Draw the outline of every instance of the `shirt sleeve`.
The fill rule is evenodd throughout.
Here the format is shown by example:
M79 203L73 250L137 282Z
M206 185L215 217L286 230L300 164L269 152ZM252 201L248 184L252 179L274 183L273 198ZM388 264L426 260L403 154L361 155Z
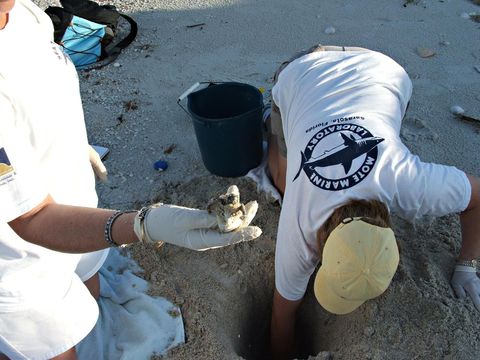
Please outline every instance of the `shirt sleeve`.
M298 256L298 253L287 253L285 247L282 247L277 241L277 245L275 257L275 286L280 295L286 299L292 301L296 301L302 299L306 291L310 277L314 271L316 266L315 264L308 264Z
M465 173L455 167L451 166L421 162L418 157L410 154L407 159L399 167L395 176L396 186L396 192L392 206L392 210L402 217L412 221L426 215L438 217L453 213L457 213L466 209L469 203L471 195L471 185Z
M289 213L290 207L284 202L280 216L279 227L277 237L275 257L275 285L278 292L286 299L292 301L300 300L304 295L308 285L310 277L314 271L319 261L315 251L310 248L304 238L297 222L293 220L295 218Z
M15 117L16 115L13 104L0 88L0 112L1 116L0 133L0 221L4 222L8 222L31 210L37 206L45 199L48 194L46 187L43 183L37 156L29 140L30 138L26 127L19 123Z

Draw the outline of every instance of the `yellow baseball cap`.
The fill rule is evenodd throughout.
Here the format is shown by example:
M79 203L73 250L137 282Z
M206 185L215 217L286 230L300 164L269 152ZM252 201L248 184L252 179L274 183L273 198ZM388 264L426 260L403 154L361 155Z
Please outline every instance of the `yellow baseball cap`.
M335 314L346 314L353 311L366 301L382 294L388 287L396 271L399 261L399 253L395 237L391 228L384 228L367 223L360 218L346 218L330 234L323 249L322 264L317 273L314 284L315 295L320 305L328 311Z

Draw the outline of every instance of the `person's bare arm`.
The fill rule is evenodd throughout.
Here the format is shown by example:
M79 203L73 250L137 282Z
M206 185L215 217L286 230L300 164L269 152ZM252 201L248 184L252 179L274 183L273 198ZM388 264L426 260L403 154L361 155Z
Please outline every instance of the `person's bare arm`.
M114 212L113 210L99 209L56 204L50 196L35 208L10 222L10 226L20 237L29 242L57 251L71 253L81 253L94 251L106 248L108 244L104 238L104 227L108 219ZM116 219L112 231L112 238L119 244L129 244L139 241L133 230L133 224L136 213L126 213Z
M8 223L20 237L29 242L57 251L71 253L83 253L102 249L110 246L105 239L105 228L109 223L111 232L111 239L118 245L135 243L141 240L148 243L163 241L174 245L199 251L217 248L252 240L262 235L261 229L255 226L250 226L258 208L257 202L251 202L245 205L246 213L243 220L237 224L238 228L228 232L221 232L218 226L217 216L205 210L196 209L161 203L153 204L144 208L139 212L122 213L112 222L107 220L114 214L113 210L90 208L57 204L49 196L36 208Z
M271 346L273 359L278 360L290 359L293 355L295 335L295 326L296 312L302 300L294 301L290 301L281 296L277 290L275 289L273 300L271 326Z
M461 213L460 218L462 233L462 243L459 260L472 260L480 258L480 179L470 176L468 176L472 189L471 198L467 209ZM468 296L472 301L477 310L480 311L480 279L477 274L478 268L472 264L458 263L455 267L452 277L451 283L456 295L460 299L464 299Z
M480 179L473 176L468 176L472 189L471 199L466 210L460 214L460 218L462 234L462 244L459 258L463 260L468 260L480 258Z

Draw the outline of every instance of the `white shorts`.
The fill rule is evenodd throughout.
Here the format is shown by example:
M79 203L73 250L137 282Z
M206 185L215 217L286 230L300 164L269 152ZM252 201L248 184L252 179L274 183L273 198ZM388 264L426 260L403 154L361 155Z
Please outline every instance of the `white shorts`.
M91 330L95 326L99 313L97 303L83 283L96 273L104 262L108 254L108 249L83 255L72 278L71 285L62 298L50 296L47 290L36 298L34 304L21 307L17 310L0 313L0 351L12 360L23 359L48 359L61 354L78 344Z

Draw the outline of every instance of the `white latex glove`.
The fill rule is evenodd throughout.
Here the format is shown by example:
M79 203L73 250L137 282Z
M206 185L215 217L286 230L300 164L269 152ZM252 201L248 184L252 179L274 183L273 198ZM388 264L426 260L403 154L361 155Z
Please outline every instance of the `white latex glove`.
M88 145L89 156L90 162L96 177L100 180L102 181L106 181L108 173L106 168L103 163L99 155L92 146Z
M480 312L480 278L477 276L476 269L468 266L456 265L451 281L451 284L455 292L456 296L460 299L464 299L467 295L471 298L476 309Z
M261 229L255 226L248 226L255 214L248 216L248 220L243 223L238 229L227 233L220 232L218 228L217 218L214 214L210 214L209 211L164 204L154 204L147 213L143 222L143 229L139 214L135 217L134 230L140 241L149 242L163 241L168 243L187 248L200 251L217 248L255 239L262 234Z

